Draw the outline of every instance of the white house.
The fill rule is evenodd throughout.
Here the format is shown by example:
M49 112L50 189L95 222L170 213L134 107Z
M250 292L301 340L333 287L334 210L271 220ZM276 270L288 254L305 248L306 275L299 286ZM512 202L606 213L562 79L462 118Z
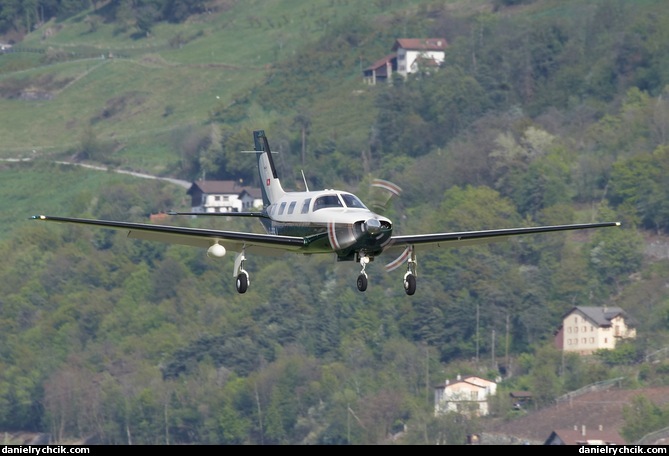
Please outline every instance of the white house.
M604 307L575 306L563 316L562 324L555 335L555 344L558 349L568 352L576 352L584 355L591 354L598 349L614 349L619 340L636 338L636 331L633 320L619 307Z
M445 38L404 38L396 40L392 48L393 53L386 56L378 60L368 67L363 70L364 81L371 85L375 85L377 81L389 81L394 71L405 77L409 74L418 72L420 70L428 70L431 68L438 68L443 62L445 58L445 51L448 45Z
M243 212L248 211L255 207L262 206L262 198L260 190L255 188L243 186L236 181L227 180L225 181L197 181L192 184L187 193L191 196L191 204L193 212L206 212L210 213L221 212Z
M478 416L486 416L489 412L488 401L488 397L496 394L497 383L475 376L462 377L458 375L456 381L452 382L448 380L442 385L435 387L435 415L438 415L450 412L455 412L467 414L472 413Z
M445 56L445 50L448 45L446 39L442 38L430 38L426 39L414 38L404 38L402 39L397 39L392 49L396 53L398 73L406 77L408 74L417 72L420 69L439 67L443 63Z

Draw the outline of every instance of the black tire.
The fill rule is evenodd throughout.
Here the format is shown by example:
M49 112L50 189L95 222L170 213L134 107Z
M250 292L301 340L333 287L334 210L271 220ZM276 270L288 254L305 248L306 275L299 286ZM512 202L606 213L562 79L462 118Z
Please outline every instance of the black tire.
M357 286L358 290L362 292L366 291L368 284L368 280L366 275L362 274L360 274L357 279Z
M416 277L412 274L410 274L405 277L404 282L404 287L406 294L411 296L415 293L416 289Z
M241 273L237 276L236 283L236 288L238 292L238 293L242 294L246 292L248 288L248 278L246 274L245 273Z

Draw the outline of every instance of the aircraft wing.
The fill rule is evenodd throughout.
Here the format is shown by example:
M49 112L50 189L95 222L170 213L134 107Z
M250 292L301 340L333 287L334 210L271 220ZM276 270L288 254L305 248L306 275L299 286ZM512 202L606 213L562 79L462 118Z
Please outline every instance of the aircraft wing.
M126 231L129 238L207 248L217 242L228 250L240 252L243 247L248 252L255 252L267 255L280 254L289 251L297 251L305 246L305 239L300 237L217 230L128 222L37 215L30 218L37 220L79 224Z
M458 232L392 236L389 242L389 248L395 249L396 248L411 246L418 247L422 246L441 247L457 247L475 244L486 243L503 240L513 236L550 232L588 229L596 228L620 226L620 222L603 222L601 223L592 223L516 228Z
M392 236L383 252L397 256L384 267L390 272L405 263L413 251L429 248L452 247L457 247L501 241L513 236L550 232L621 226L619 222L576 224L502 229L458 232Z

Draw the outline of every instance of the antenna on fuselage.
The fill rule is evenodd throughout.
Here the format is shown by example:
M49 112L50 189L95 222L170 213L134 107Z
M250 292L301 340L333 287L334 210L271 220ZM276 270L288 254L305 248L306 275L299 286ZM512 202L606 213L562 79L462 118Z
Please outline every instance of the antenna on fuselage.
M305 191L309 192L308 184L306 180L306 178L302 169L301 172L303 179L305 187Z

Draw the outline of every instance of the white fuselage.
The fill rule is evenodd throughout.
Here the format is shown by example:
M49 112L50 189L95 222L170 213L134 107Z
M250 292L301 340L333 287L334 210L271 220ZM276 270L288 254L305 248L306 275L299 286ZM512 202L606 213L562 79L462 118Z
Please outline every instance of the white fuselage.
M359 250L361 249L373 254L381 250L383 245L392 235L392 224L388 218L379 215L370 210L354 194L336 190L321 190L323 191L287 192L265 209L269 219L264 219L263 223L268 233L271 234L308 237L322 235L323 242L314 242L309 251L335 251L341 256L347 256L352 249Z

